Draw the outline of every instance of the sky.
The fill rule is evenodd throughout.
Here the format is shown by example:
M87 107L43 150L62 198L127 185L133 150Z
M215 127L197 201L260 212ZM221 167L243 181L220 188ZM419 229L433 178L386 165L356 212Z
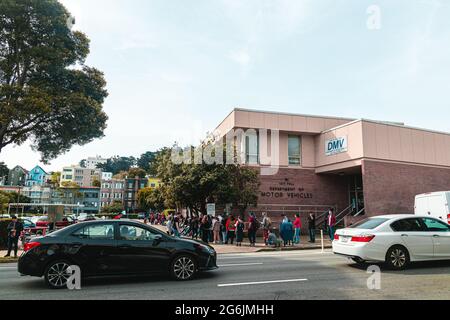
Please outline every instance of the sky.
M450 132L450 1L444 0L162 0L61 0L77 20L74 29L85 32L91 41L91 52L86 63L104 71L109 95L103 107L110 119L104 137L84 146L74 146L71 151L43 166L47 171L60 170L63 166L78 163L81 159L97 155L108 157L116 155L136 156L177 142L182 145L195 144L210 132L236 107L262 110L395 121L418 127ZM30 169L39 163L40 155L32 151L28 143L18 147L6 147L0 155L0 159L11 167L18 164Z

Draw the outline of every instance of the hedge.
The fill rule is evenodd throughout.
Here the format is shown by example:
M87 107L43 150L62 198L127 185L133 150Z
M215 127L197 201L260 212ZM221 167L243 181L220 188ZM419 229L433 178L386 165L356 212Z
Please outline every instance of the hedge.
M8 239L7 227L12 220L10 219L0 219L0 249L6 249L7 247L7 237Z

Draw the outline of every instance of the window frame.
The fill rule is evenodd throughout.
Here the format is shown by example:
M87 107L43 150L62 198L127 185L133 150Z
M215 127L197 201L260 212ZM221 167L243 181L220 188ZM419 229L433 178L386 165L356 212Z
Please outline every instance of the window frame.
M422 218L421 217L422 223L426 228L425 232L450 232L450 226L449 226L444 222L438 219L430 217L426 217ZM437 222L437 223L447 227L447 229L446 231L442 230L430 230L428 226L425 222L425 220L431 220Z
M164 238L166 237L162 233L157 230L151 229L144 226L123 222L119 222L117 226L117 240L120 241L129 241L134 243L151 242L152 242L156 240L156 238L148 240L138 240L122 239L121 232L121 227L126 226L129 228L132 227L141 229L146 231L154 235L154 236L158 235Z
M117 224L113 222L103 222L105 223L101 223L91 224L86 226L82 226L79 228L70 233L70 236L80 239L84 240L93 241L115 241L116 239L116 232ZM112 225L113 227L113 234L112 239L108 238L101 238L95 239L89 237L91 236L85 237L80 237L82 236L75 234L86 228L95 227L101 226L102 225Z
M298 167L302 165L302 139L300 135L293 135L289 134L288 136L287 143L288 144L287 148L288 164L289 166ZM299 151L298 155L291 155L290 152L290 142L291 138L296 138L298 142L298 147ZM298 164L296 161L295 163L290 159L298 159Z
M426 232L426 226L421 219L422 218L415 217L412 217L408 218L402 218L391 223L390 226L390 227L393 231L394 232L398 233L399 232ZM422 229L423 230L400 230L398 231L394 229L393 225L401 221L405 221L406 220L417 220L419 223Z

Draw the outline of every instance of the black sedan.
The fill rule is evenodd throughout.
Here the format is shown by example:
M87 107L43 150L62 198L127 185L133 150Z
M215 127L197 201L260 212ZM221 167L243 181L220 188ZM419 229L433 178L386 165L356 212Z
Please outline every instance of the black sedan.
M198 271L202 271L216 269L216 252L212 247L201 242L173 237L139 222L119 220L109 221L102 220L81 223L72 225L43 237L34 239L25 245L24 252L19 260L18 269L20 274L45 278L46 283L52 288L64 288L72 272L70 266L78 266L81 270L82 277L151 274L168 273L177 281L191 280Z

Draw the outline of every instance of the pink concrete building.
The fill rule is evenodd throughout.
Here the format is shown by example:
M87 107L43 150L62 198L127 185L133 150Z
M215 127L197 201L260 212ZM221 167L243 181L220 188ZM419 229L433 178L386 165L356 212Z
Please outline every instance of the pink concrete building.
M265 156L261 152L262 146L265 142L259 132L263 129L276 130L280 137L272 142L270 133L267 138L268 151L266 155L271 156L271 144L278 142L278 172L273 175L260 175L261 187L258 206L254 211L291 211L319 211L334 206L341 217L357 215L364 217L383 214L414 213L414 195L434 191L450 190L450 134L405 126L401 123L385 122L360 119L315 116L234 109L216 129L216 133L220 138L239 129L254 129L258 132L255 137L245 135L238 144L242 145L242 151L246 164L260 169L265 167L260 159Z

